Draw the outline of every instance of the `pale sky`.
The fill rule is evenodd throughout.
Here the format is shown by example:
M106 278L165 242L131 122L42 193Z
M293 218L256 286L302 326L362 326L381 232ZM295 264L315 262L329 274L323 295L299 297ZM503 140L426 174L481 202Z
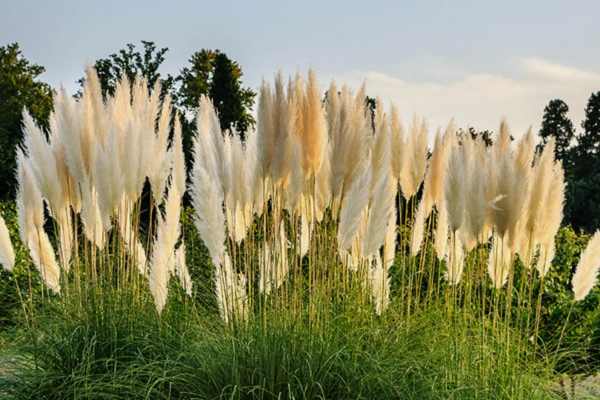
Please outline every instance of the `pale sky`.
M257 89L263 76L270 81L279 67L286 76L314 67L325 90L332 78L339 85L346 83L357 89L366 78L368 94L398 105L402 117L407 121L415 113L428 118L432 132L439 126L445 126L453 116L457 125L496 131L501 118L505 116L517 138L531 125L536 133L539 128L544 107L551 99L562 98L570 107L569 115L578 131L584 115L583 109L591 93L600 90L600 0L560 1L556 0L368 1L218 1L96 1L0 0L0 46L18 41L26 58L47 68L41 78L55 87L63 84L69 92L75 92L86 61L105 58L132 43L141 46L140 40L148 40L169 49L161 72L175 74L185 66L192 53L203 48L219 49L242 66L244 85Z

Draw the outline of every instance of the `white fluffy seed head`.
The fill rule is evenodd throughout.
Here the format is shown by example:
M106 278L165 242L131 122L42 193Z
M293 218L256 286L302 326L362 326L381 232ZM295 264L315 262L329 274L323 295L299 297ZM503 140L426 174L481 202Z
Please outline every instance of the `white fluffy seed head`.
M450 231L455 232L461 227L464 221L465 213L465 183L464 179L465 171L464 161L459 147L455 147L451 152L447 166L444 187L444 193L445 205L447 212Z
M10 238L10 234L7 227L4 219L0 215L0 263L4 268L10 272L14 268L15 262L15 256L13 247Z
M575 301L580 301L586 298L589 293L596 283L600 266L600 231L597 231L592 238L583 252L572 280L572 287Z

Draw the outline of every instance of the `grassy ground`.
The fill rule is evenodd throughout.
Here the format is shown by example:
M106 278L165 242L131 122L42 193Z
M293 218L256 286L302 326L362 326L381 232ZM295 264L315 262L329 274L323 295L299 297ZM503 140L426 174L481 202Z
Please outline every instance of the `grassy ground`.
M553 378L547 367L517 352L505 353L506 339L514 343L518 337L498 335L501 331L469 320L463 312L452 313L442 304L432 306L407 318L395 313L392 307L384 317L378 317L372 312L355 308L337 311L318 329L312 329L309 321L300 319L291 326L288 319L271 319L266 327L259 317L227 328L216 318L200 318L183 304L171 303L159 318L151 307L129 308L123 299L104 299L115 302L101 313L73 314L70 308L51 307L36 319L34 328L14 334L14 342L5 343L3 357L7 361L0 382L3 398L28 399L358 399L558 399L549 388Z

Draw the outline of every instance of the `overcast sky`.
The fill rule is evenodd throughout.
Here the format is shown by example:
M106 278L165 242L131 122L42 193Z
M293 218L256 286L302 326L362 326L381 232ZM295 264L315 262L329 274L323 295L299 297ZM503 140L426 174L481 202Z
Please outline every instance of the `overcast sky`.
M561 98L570 106L570 116L578 131L590 93L600 90L600 0L590 0L452 1L305 1L297 2L271 1L113 1L0 0L0 45L18 42L26 58L47 68L42 78L56 88L62 83L70 92L75 92L86 61L104 58L131 43L147 40L169 49L161 72L175 74L185 66L192 53L203 48L219 49L242 66L245 85L257 89L263 76L271 81L278 67L287 75L314 66L324 88L334 78L339 85L345 82L356 88L366 79L369 94L397 104L403 117L408 120L415 112L429 119L431 130L447 124L452 116L459 126L472 126L480 130L496 130L501 117L506 117L516 137L531 125L538 131L544 107L550 99Z

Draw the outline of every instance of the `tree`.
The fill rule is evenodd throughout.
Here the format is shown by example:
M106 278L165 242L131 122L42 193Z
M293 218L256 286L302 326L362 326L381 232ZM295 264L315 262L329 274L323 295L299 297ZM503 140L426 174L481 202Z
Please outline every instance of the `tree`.
M241 69L223 53L220 53L215 56L214 63L214 70L209 92L209 96L212 100L215 107L218 111L222 130L236 130L243 141L245 133L254 123L254 118L246 112L246 106L251 107L254 102L254 92L249 89L242 89L240 80L241 76Z
M593 93L589 98L585 112L586 117L582 123L583 132L577 138L579 143L572 150L570 156L570 162L566 171L566 175L568 183L566 196L565 219L576 231L581 229L591 234L600 228L600 92Z
M578 152L582 155L596 155L600 154L600 91L592 94L589 99L585 111L586 117L582 123L583 133L578 138Z
M168 50L168 48L163 48L157 51L154 42L141 40L144 48L143 54L135 50L135 46L131 43L127 44L127 49L121 49L117 54L111 54L108 58L97 60L93 65L97 72L103 94L114 95L117 81L125 75L132 84L135 80L137 75L147 80L152 90L154 83L160 80L161 84L161 99L168 92L173 90L174 78L168 74L165 79L161 79L161 75L158 71L165 59L164 55ZM85 79L81 78L78 82L83 86ZM81 91L76 94L76 96L81 96Z
M256 123L248 110L253 106L256 93L249 88L242 87L241 78L243 74L239 64L231 60L223 52L203 49L199 52L194 53L189 61L192 66L182 69L177 79L181 84L179 92L179 105L191 113L195 113L198 109L200 96L204 94L210 97L219 114L221 129L239 132L242 141L246 132Z
M484 143L486 148L493 145L493 140L492 138L493 132L488 130L482 131L478 131L472 127L468 127L467 131L463 130L463 128L459 128L457 132L458 139L462 138L465 133L468 133L471 139L476 140L479 136ZM513 140L512 134L510 139Z
M42 66L31 64L22 55L18 45L14 43L0 48L0 155L2 162L0 166L0 198L9 198L15 195L16 190L15 171L16 167L15 150L23 138L22 129L22 112L26 108L37 123L47 131L49 123L49 118L52 108L52 88L47 84L37 79L46 69Z
M568 158L571 148L571 144L575 136L573 125L567 115L569 108L565 102L559 99L549 101L551 102L545 108L541 127L539 134L541 140L538 146L538 151L544 148L551 136L555 138L555 158L562 161L566 168L569 160Z

